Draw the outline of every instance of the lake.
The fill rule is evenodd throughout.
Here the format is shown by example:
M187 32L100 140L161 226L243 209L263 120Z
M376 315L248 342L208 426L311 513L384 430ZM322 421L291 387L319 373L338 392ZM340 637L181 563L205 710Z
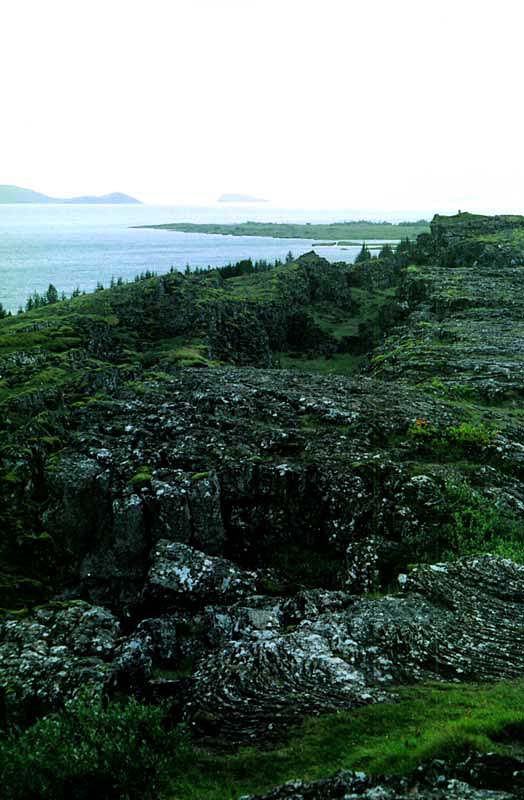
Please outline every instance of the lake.
M112 278L132 279L137 273L150 270L160 273L168 271L172 267L182 271L188 263L191 267L221 266L245 258L273 260L277 258L283 259L290 249L295 256L311 250L314 240L284 239L195 234L134 228L130 226L176 222L224 223L248 221L301 222L330 222L356 218L355 211L325 210L320 211L279 209L268 206L227 206L198 207L135 205L90 205L0 204L0 303L8 310L15 311L34 290L44 292L50 283L69 295L75 287L88 291L93 290L98 281L107 286ZM360 247L331 247L316 248L324 256L331 261L353 261Z

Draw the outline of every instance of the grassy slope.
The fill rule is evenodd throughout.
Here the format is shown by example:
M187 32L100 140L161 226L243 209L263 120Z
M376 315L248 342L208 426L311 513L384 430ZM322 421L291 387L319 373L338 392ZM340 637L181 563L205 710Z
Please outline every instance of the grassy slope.
M328 240L381 239L398 240L404 238L415 238L418 234L429 231L429 223L425 221L395 224L382 222L378 223L365 221L359 222L348 222L325 224L297 224L254 222L250 222L235 224L212 224L172 223L137 227L143 227L191 233L231 235L236 236L263 236L277 238L287 238L314 239L318 241Z
M398 694L402 702L369 706L352 713L348 712L311 718L286 742L275 749L263 751L252 749L224 755L197 752L173 784L172 800L230 800L244 794L263 791L284 781L298 778L311 780L329 776L340 769L360 769L372 774L409 772L423 761L435 757L454 758L471 748L487 751L515 752L519 737L524 734L524 686L520 683L503 682L492 686L439 684L399 689Z

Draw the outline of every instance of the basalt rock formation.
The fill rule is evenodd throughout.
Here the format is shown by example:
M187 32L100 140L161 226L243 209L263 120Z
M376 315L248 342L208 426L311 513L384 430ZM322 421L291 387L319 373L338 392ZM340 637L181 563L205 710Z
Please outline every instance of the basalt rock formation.
M524 797L524 762L520 759L489 754L485 755L475 753L464 761L453 765L437 760L419 767L415 772L404 778L381 777L374 778L362 772L341 772L331 778L313 782L293 781L281 786L262 796L245 796L240 800L335 800L340 797L349 800L360 798L367 800L407 800L414 797L424 800L450 800L454 798L462 800L507 800Z

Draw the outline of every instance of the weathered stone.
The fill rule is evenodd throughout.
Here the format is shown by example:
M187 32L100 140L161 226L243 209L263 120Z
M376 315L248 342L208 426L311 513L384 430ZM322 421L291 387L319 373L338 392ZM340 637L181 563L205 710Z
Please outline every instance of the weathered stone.
M102 692L110 677L113 659L121 640L120 627L116 618L108 610L81 602L76 602L64 607L47 607L40 609L26 619L5 619L0 625L0 686L2 690L2 721L8 724L29 722L40 714L61 706L65 700L83 692Z
M356 800L360 798L367 800L408 800L413 797L425 800L511 800L524 797L523 786L524 762L516 758L499 756L495 754L473 754L464 762L452 764L436 760L420 766L413 772L405 777L391 776L373 777L362 772L342 771L332 777L311 782L298 780L290 781L263 795L244 796L239 800L337 800Z
M197 707L214 716L216 731L240 741L266 733L269 725L277 731L305 713L351 707L386 699L388 687L425 680L490 680L520 676L524 667L524 567L494 556L468 557L453 563L420 567L402 580L403 594L374 600L336 594L330 604L325 597L305 599L303 619L294 611L298 626L291 629L236 630L238 638L200 662L196 673L192 714Z
M174 606L182 607L215 602L230 603L244 596L255 592L256 580L253 573L241 570L228 560L209 556L202 552L181 543L160 540L155 547L152 558L153 563L149 572L144 591L147 602L165 607Z

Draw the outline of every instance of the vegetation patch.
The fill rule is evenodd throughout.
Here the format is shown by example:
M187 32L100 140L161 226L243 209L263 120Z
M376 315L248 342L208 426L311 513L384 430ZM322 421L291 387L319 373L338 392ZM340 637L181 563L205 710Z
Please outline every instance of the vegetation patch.
M418 418L409 428L407 432L408 439L420 445L422 449L429 450L446 458L454 458L458 455L470 453L484 448L492 443L496 431L492 430L482 423L463 422L456 426L442 427L434 425L424 418Z
M73 701L60 713L43 718L21 734L8 736L0 741L0 772L3 793L12 800L65 800L72 797L95 797L104 800L123 798L130 800L157 800L168 795L169 782L180 763L187 763L188 746L182 732L168 728L166 721L166 712L164 708L141 705L134 699L123 705L90 699Z
M524 527L518 519L502 513L493 502L474 490L465 482L458 483L446 482L446 495L451 518L443 530L443 537L447 547L442 556L444 561L455 557L489 552L524 564Z
M360 710L310 718L283 745L271 750L246 749L231 755L218 755L198 751L186 774L175 778L170 798L180 800L230 800L249 793L265 792L277 784L294 779L316 780L330 775L341 769L363 770L371 774L406 774L423 762L432 758L459 759L470 750L510 752L510 745L504 741L504 734L512 727L524 724L524 688L522 683L501 683L494 686L466 685L432 685L399 689L398 702L369 706Z
M245 794L266 791L277 784L292 779L316 780L342 769L364 770L370 774L405 774L431 758L458 759L470 750L511 752L513 740L521 735L524 724L524 687L522 682L502 682L492 686L435 684L397 689L395 702L368 706L355 711L312 717L274 749L242 749L234 753L219 754L191 746L183 730L169 726L167 708L145 706L131 699L126 705L79 700L71 702L63 712L44 718L19 735L6 736L0 743L0 771L4 791L12 800L43 799L64 800L83 788L93 797L162 800L229 800Z

